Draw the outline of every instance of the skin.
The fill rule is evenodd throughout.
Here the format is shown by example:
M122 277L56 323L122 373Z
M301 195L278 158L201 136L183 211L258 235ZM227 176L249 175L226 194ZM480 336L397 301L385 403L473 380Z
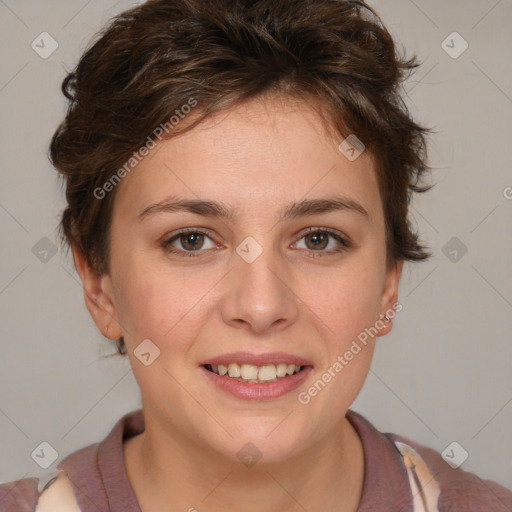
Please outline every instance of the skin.
M360 439L345 415L365 381L373 354L376 336L305 406L296 397L319 379L365 328L372 326L396 303L401 261L387 269L383 210L372 159L368 151L351 163L338 149L339 141L329 136L318 114L304 102L287 97L273 96L250 101L209 119L190 131L160 143L117 188L112 221L109 274L95 275L79 252L74 250L75 262L83 282L85 302L99 330L112 339L124 335L134 375L140 387L146 431L124 443L126 471L143 512L170 510L317 511L329 509L356 511L360 499L364 474L364 458ZM271 401L240 400L216 388L199 370L199 364L209 358L237 350L258 353L282 351L309 359L315 368L298 390ZM160 212L138 221L138 215L146 208L172 196L222 202L234 209L234 220L212 218L188 212ZM305 199L327 198L340 194L364 207L368 216L347 209L279 221L278 214L285 205ZM195 258L170 253L161 244L185 227L209 231L203 241L176 237L171 245L182 254L194 252ZM149 366L142 365L132 352L147 338L160 348L160 356ZM250 235L264 250L252 264L243 260L235 250ZM351 240L351 245L338 253L341 244L330 236L325 242L303 232L308 228L328 228ZM236 455L247 442L253 443L263 456L257 464L247 468ZM378 337L389 333L392 322L381 322Z

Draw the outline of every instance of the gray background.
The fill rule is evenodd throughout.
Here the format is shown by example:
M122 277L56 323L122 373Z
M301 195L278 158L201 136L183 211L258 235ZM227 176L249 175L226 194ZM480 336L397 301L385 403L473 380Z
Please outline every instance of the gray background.
M399 433L441 452L455 440L470 454L461 467L512 488L512 349L510 329L512 306L512 181L510 152L512 129L512 72L510 67L512 6L511 0L371 1L397 40L425 63L406 85L408 104L415 118L437 130L430 147L435 189L413 201L413 221L435 253L429 262L405 266L398 297L403 305L391 334L379 340L373 365L363 390L352 408L367 417L380 431ZM135 2L67 0L0 0L0 38L1 180L0 189L1 265L0 282L1 340L0 375L0 482L51 473L64 456L104 437L123 414L140 407L139 391L126 359L101 357L115 349L98 333L84 305L81 287L70 256L60 249L52 256L60 212L64 205L63 192L46 155L49 139L64 114L65 104L59 88L66 69L70 70L93 35L109 18ZM43 470L30 455L45 440L59 453L56 462ZM40 57L30 45L45 30L60 46L47 60ZM470 44L467 50L455 59L444 50L441 43L455 30ZM451 53L461 51L461 40L453 37L445 43Z

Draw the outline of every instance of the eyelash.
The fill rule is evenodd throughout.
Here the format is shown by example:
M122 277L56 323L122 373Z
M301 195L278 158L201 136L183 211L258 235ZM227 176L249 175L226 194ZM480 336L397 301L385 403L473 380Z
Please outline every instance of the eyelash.
M326 256L344 252L352 246L351 242L335 231L328 228L308 228L301 236L299 240L310 234L315 233L327 234L338 242L342 246L336 249L328 251L323 250L317 251L305 249L307 251L312 253L309 257L316 258L321 258ZM171 237L163 241L161 245L167 251L182 257L199 257L201 253L207 252L203 250L192 251L180 250L173 247L172 243L183 235L190 234L195 234L204 235L210 238L212 238L209 232L193 228L189 228L180 231Z

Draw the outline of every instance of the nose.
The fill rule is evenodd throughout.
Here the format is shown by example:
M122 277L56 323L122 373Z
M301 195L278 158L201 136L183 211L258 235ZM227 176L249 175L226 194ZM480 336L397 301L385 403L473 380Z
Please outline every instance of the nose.
M293 279L292 274L284 259L270 249L263 249L262 253L253 261L248 260L238 254L233 254L234 266L232 270L226 277L224 284L224 294L222 302L222 316L225 323L237 328L244 328L258 334L262 334L285 329L296 321L298 313L299 300L293 291Z

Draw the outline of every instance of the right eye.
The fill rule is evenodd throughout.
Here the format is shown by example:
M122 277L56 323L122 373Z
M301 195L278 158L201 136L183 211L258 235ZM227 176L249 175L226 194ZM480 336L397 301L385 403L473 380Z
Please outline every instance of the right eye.
M211 247L205 249L210 249L216 246L215 242L211 238L207 232L201 230L189 228L181 231L168 238L162 242L162 246L165 250L183 257L196 257L200 255L195 253L205 252L204 250L205 239L209 239L211 242ZM179 244L182 248L177 248L175 244Z

